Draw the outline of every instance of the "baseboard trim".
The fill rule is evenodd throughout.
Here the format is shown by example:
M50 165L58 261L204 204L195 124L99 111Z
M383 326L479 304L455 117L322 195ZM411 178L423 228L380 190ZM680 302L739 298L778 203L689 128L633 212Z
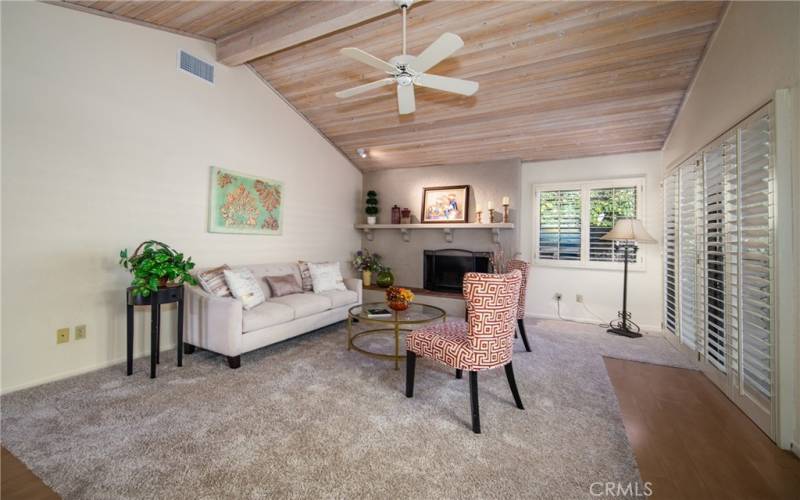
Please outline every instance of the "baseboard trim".
M2 389L0 395L4 395L48 383L66 379L106 368L118 364L126 362L126 356L122 356L114 359L87 366L53 375L22 384ZM170 345L166 345L161 348L161 352L175 349L177 344L174 343ZM146 352L134 355L134 359L138 359L143 357L147 357L151 354L148 351Z
M538 319L571 321L579 323L599 325L601 323L599 320L592 318L563 316L559 317L554 315L541 314L537 313L527 313L526 317ZM660 326L652 325L646 325L642 324L640 328L650 334L654 334L663 335L663 333Z

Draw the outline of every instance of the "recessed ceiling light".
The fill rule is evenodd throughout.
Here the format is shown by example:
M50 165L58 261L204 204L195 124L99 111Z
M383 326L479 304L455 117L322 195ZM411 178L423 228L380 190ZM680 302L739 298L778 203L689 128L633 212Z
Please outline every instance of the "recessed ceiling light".
M358 148L356 151L356 152L360 158L361 157L362 159L366 159L368 156L367 150L364 148Z

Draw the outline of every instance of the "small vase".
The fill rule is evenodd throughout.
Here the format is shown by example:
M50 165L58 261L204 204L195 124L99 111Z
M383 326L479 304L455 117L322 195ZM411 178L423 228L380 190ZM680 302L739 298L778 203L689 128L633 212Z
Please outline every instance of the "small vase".
M363 286L368 288L371 284L371 275L372 275L371 271L365 271L367 270L363 271L362 272L362 276Z
M403 311L407 309L409 305L408 302L404 301L395 301L393 302L389 302L388 305L390 308L396 311Z
M390 286L394 283L394 277L391 271L385 270L379 273L377 277L377 285L381 287L386 288Z
M377 220L377 217L375 216L369 216L368 215L367 220L368 225L375 225Z

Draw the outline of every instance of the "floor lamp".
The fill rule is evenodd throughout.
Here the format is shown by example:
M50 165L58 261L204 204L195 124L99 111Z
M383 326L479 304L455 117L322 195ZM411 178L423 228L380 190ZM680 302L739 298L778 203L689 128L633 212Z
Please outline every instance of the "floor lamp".
M631 315L627 310L628 253L631 242L642 243L654 243L657 241L650 236L644 228L642 222L637 219L619 219L616 223L611 231L600 238L602 240L621 241L624 245L624 263L623 296L622 311L618 313L619 320L610 322L607 332L631 338L637 338L642 336L637 325L630 320Z

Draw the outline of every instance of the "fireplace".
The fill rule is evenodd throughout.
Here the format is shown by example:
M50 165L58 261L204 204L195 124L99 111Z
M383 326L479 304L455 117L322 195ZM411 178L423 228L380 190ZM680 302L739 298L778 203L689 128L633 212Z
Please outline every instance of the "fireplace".
M491 252L477 252L455 249L443 249L441 250L425 250L423 266L423 287L428 290L446 292L462 292L463 275L468 272L491 272Z

